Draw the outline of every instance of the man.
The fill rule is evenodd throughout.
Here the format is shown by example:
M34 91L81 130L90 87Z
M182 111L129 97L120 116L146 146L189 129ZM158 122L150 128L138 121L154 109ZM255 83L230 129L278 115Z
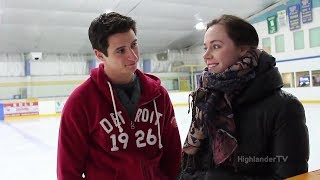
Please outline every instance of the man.
M89 29L89 36L95 55L102 62L99 67L92 70L89 78L74 91L68 99L63 110L59 133L57 174L59 180L76 180L85 178L91 180L105 180L110 179L129 180L171 180L176 179L180 167L181 155L181 144L172 104L167 91L160 85L160 81L157 77L143 73L136 68L139 58L139 49L136 34L136 22L130 18L113 12L107 14L103 14L93 20Z

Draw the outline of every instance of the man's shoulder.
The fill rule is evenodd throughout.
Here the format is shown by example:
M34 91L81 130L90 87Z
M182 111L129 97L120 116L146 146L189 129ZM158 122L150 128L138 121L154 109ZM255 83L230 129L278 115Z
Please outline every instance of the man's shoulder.
M94 86L94 84L91 78L89 78L87 79L74 89L72 93L70 94L69 98L79 98L84 97L93 92L92 91L92 90Z

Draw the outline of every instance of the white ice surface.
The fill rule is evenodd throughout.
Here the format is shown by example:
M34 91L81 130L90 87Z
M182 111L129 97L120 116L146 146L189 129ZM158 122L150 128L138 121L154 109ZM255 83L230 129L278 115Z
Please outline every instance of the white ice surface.
M0 180L56 180L56 163L57 141L59 126L59 117L46 117L48 118L43 118L28 120L24 120L5 122L0 122ZM320 104L313 105L305 105L307 124L309 130L310 142L310 151L309 172L320 168L320 143L319 139L320 123L319 119L320 111ZM181 137L181 142L183 143L186 137L189 127L191 119L191 115L187 113L188 107L175 107L176 117Z

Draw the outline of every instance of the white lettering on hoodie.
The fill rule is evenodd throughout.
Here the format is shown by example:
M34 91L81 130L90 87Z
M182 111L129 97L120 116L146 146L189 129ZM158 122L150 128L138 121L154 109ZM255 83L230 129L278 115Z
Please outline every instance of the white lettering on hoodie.
M148 123L152 124L156 126L158 125L158 121L163 114L156 111L147 109L148 108L142 108L144 109L139 108L136 113L135 119L134 122L137 123ZM157 132L152 132L152 128L149 128L146 132L137 129L135 133L135 137L136 147L139 148L145 147L148 145L152 146L155 145L158 140L156 135L153 134ZM100 124L106 133L110 134L113 130L115 126L116 127L120 126L125 123L125 121L120 110L117 113L118 117L121 122L117 122L116 118L115 113L110 113L110 117L113 119L110 122L107 118L103 118L100 122ZM111 134L110 137L112 145L111 151L117 151L120 149L118 145L122 144L122 149L126 149L129 139L128 133L122 132L121 133L117 135L115 134ZM156 118L154 114L158 114Z
M141 119L142 122L146 122L150 121L150 123L153 123L154 121L154 125L157 125L158 122L156 117L154 117L155 111L151 111L151 112L150 114L150 110L146 108L141 109L140 107L137 111L134 122L140 122ZM163 114L162 114L158 112L157 111L157 116L159 120L160 118Z

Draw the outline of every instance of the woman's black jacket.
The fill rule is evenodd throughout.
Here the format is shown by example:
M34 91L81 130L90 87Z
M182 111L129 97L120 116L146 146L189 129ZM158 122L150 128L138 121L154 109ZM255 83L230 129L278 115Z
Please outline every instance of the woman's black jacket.
M261 180L282 179L303 173L308 172L309 144L308 129L307 129L304 109L299 100L292 95L281 90L283 85L281 76L278 70L275 66L275 59L263 51L259 59L259 64L256 73L256 78L252 80L240 95L233 101L232 105L237 131L238 148L235 161L236 171L232 168L212 167L206 174L206 179L213 179L226 180L231 179L242 180Z

